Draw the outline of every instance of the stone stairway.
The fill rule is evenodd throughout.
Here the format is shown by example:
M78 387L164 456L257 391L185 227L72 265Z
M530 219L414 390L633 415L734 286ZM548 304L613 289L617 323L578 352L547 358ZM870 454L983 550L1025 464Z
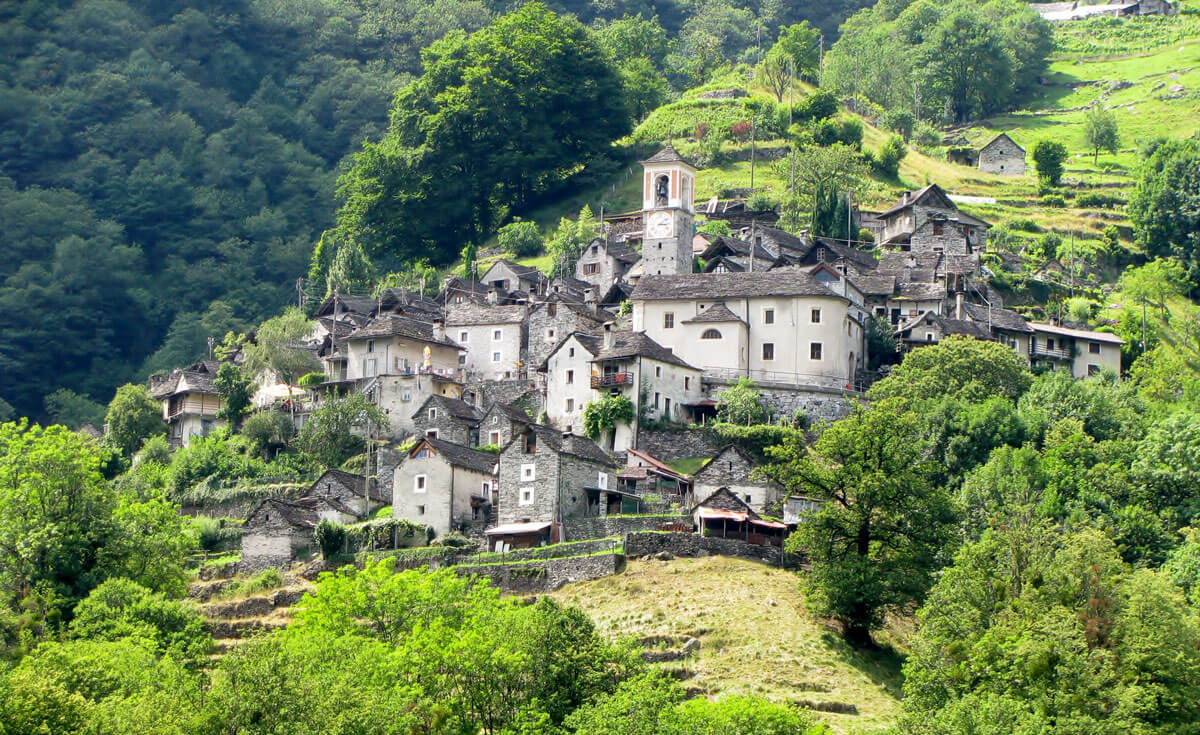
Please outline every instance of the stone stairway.
M195 584L188 595L197 600L200 612L205 617L208 630L216 645L215 653L219 656L227 653L249 638L286 627L292 621L292 608L313 586L311 582L291 575L285 575L285 586L230 599L216 599L222 590L230 586L234 580L216 580Z

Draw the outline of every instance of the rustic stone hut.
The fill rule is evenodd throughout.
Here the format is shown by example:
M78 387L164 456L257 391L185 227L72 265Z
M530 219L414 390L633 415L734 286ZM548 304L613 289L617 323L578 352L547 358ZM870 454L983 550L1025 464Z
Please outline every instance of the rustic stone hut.
M1027 151L1005 133L1000 133L980 149L978 156L978 168L982 171L989 173L1018 176L1024 175L1026 168L1025 159Z
M294 502L289 502L274 498L268 498L261 501L250 511L242 528L240 573L256 572L269 567L285 566L304 552L313 550L315 544L313 534L318 522L317 501L313 498L303 498Z

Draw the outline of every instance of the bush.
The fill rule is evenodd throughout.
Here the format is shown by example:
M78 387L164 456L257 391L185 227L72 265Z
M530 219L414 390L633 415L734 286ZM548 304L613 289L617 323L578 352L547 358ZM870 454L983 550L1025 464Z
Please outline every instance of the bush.
M462 548L475 546L475 542L460 532L451 532L440 538L440 545L445 547Z
M542 250L543 240L538 226L535 222L525 221L517 218L500 228L497 233L497 242L500 248L505 252L516 257L526 257L536 255Z
M1061 208L1066 206L1066 199L1060 194L1046 194L1041 197L1041 202L1044 206Z
M1086 192L1078 195L1075 201L1076 206L1080 207L1101 208L1110 208L1122 206L1126 205L1126 200L1120 195L1096 192Z
M1063 170L1063 163L1068 157L1067 147L1059 141L1042 140L1036 144L1032 154L1040 181L1050 186L1059 186Z
M294 432L294 425L288 415L274 411L263 411L248 417L243 424L241 433L255 448L264 457L284 447L292 437Z
M919 147L925 149L935 148L941 145L943 140L941 132L930 124L922 121L917 123L914 127L913 134L913 141Z
M881 123L887 129L897 133L907 140L912 136L914 124L914 115L909 111L904 109L894 108L886 111L882 117Z
M793 121L820 121L832 116L838 111L838 101L836 95L828 90L820 90L807 97L794 105L792 109ZM785 123L787 109L783 108Z
M1011 229L1025 232L1036 233L1042 232L1042 228L1033 220L1028 218L1023 219L1007 220L1002 224Z
M874 160L874 169L882 176L889 179L897 178L902 159L907 155L908 149L899 135L892 135L879 150Z
M233 548L241 535L240 522L233 519L220 519L207 516L198 516L191 519L191 525L196 535L198 548L207 552L215 552Z
M328 559L341 552L345 544L346 536L346 530L344 526L324 518L317 526L314 532L314 540L321 551L323 558Z
M777 207L778 203L770 193L765 191L756 191L747 200L746 205L748 210L755 212L765 212L774 210Z
M223 589L218 596L225 599L251 595L261 592L276 589L283 586L285 581L281 572L274 568L268 568L245 580L239 581Z

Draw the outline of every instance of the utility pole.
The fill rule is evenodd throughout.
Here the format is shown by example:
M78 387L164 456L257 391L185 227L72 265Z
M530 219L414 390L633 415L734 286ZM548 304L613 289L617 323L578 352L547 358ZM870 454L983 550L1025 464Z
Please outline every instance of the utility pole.
M823 54L824 36L822 32L819 37L819 51L818 74L818 86L823 86Z

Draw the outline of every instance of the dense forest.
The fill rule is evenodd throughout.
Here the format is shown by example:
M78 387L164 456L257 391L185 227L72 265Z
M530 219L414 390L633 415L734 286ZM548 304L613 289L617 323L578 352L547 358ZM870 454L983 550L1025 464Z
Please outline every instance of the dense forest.
M337 175L364 140L381 140L393 96L431 60L422 51L449 33L478 31L518 3L411 0L396 2L292 0L227 0L199 3L94 0L47 2L28 0L0 7L0 221L7 255L0 263L0 305L15 315L0 350L0 368L11 377L0 390L0 411L59 419L97 416L116 385L202 356L207 337L247 327L296 299L296 279L307 272L314 245L335 220ZM621 77L680 87L695 83L722 62L754 58L757 42L768 43L782 25L809 19L832 37L839 23L863 3L638 1L623 2L552 2L549 9L575 16L593 30L621 20L637 29L639 15L660 41L652 51L618 28L605 52L638 54Z

